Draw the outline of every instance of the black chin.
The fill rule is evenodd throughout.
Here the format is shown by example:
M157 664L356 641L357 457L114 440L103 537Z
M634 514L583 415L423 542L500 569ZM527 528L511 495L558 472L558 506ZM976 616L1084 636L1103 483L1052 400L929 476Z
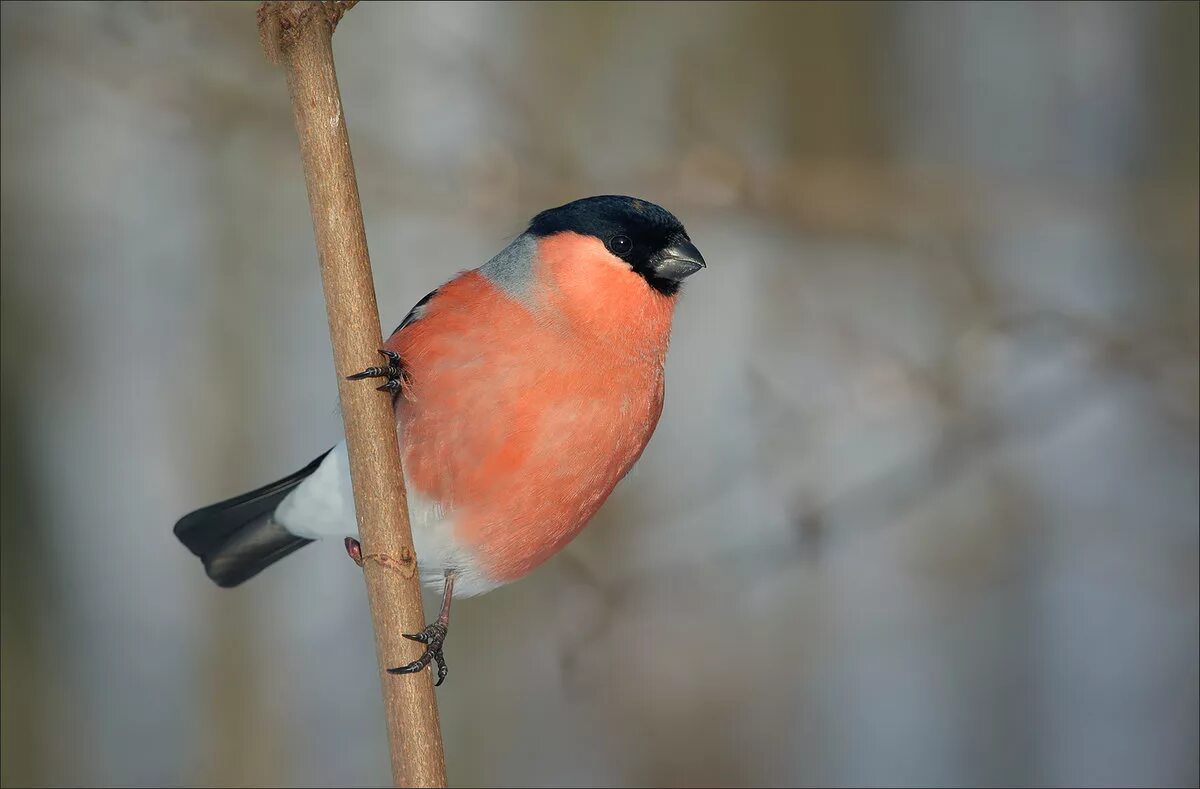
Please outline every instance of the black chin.
M653 290L665 296L673 296L677 294L681 285L681 281L656 275L652 267L648 266L635 266L634 271L644 279Z

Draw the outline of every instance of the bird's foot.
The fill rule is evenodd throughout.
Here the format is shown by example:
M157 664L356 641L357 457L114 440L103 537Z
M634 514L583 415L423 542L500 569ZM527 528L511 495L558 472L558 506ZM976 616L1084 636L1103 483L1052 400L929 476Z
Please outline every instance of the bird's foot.
M370 378L386 378L386 382L377 387L377 391L385 391L395 395L400 391L403 382L408 376L400 356L396 352L384 349L380 349L379 353L383 355L389 362L386 366L369 367L358 373L347 376L347 380L360 380Z
M346 551L349 556L360 568L364 566L364 557L362 551L361 543L356 539L352 537L346 537L344 543Z
M438 678L435 686L440 686L449 672L443 653L443 645L448 632L448 617L445 622L441 618L425 628L422 632L414 634L402 634L405 638L427 644L426 649L418 659L404 666L387 669L390 674L405 674L419 672L432 662L436 662L438 669ZM360 567L364 566L365 559L360 541L352 537L346 537L344 543L347 554Z
M415 661L404 666L387 669L389 674L406 674L419 672L429 665L431 661L436 662L438 669L437 673L438 678L434 686L440 686L448 675L448 670L443 653L443 646L448 630L447 625L440 621L436 621L426 627L422 632L414 634L403 634L405 638L426 644L426 648L422 655Z

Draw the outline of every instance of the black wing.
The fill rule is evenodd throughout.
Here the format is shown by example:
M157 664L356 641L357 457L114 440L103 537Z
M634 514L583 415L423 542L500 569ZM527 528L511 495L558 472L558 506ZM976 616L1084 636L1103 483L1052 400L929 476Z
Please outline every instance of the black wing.
M418 301L392 333L392 336L423 316L425 307L438 291L436 288Z

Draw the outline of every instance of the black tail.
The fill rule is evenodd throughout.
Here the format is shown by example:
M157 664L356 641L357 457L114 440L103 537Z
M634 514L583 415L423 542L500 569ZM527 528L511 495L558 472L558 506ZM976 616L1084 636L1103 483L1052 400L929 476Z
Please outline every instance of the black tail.
M182 518L174 527L174 533L188 549L202 560L208 576L221 587L232 587L240 584L311 541L291 534L270 518L274 511L287 494L318 468L327 451L304 468L283 479L248 493L195 511Z

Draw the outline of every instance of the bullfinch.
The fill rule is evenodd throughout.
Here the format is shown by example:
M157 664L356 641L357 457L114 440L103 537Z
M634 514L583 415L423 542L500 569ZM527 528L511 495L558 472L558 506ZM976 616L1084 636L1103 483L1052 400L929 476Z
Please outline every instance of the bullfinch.
M524 576L563 548L584 527L643 452L659 420L664 400L664 367L673 315L682 281L706 265L678 218L656 204L625 196L595 196L540 212L520 235L484 265L460 274L421 299L384 343L382 363L349 378L384 380L378 388L393 398L413 535L423 583L443 586L443 604L438 619L421 633L404 635L427 645L421 658L390 673L414 673L437 661L439 686L448 672L442 653L453 595L476 596ZM345 441L290 476L245 494L195 511L178 521L173 532L202 561L208 576L222 587L237 586L314 539L343 538L352 557L361 560Z

